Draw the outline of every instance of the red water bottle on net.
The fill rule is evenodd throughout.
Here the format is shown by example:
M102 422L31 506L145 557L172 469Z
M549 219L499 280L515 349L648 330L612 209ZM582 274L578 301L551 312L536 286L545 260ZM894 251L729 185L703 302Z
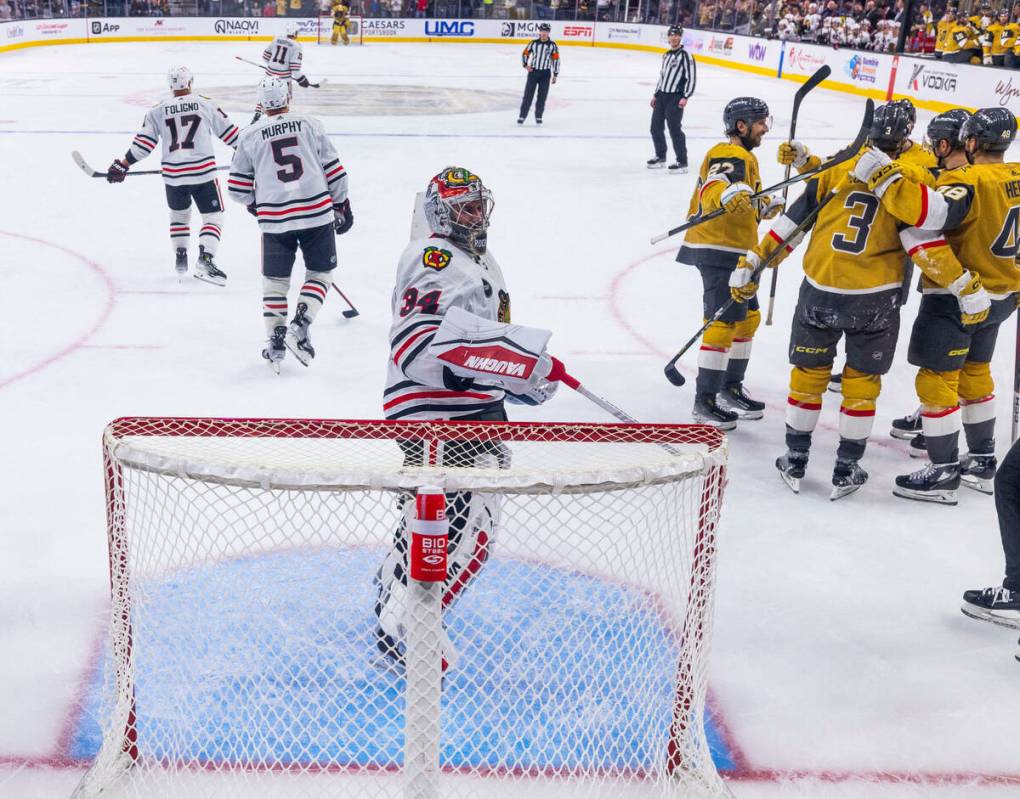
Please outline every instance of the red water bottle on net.
M415 504L415 515L411 528L410 553L409 562L411 579L423 583L443 583L447 576L447 553L449 525L446 515L446 499L443 490L437 487L420 487L417 493Z

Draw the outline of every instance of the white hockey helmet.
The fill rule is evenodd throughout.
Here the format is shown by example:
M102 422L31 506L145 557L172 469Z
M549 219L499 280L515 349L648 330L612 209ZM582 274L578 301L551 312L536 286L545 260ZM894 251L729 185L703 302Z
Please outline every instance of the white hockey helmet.
M171 90L177 90L190 89L193 81L193 75L189 69L184 66L178 65L169 67L167 75L168 83Z
M451 166L445 168L430 181L425 194L424 210L430 227L434 234L447 237L474 253L479 255L485 252L487 244L487 230L494 203L491 192L485 187L479 177L465 168Z
M289 22L286 27L286 37L292 39L297 39L299 32L299 26L297 22Z
M277 110L285 108L289 105L289 93L287 85L282 81L273 77L267 77L260 81L257 88L258 102L265 111Z

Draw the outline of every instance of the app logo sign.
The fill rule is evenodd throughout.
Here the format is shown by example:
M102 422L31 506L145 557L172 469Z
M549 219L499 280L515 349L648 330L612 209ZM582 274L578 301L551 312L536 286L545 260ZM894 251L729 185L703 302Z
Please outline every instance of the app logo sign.
M120 30L121 26L118 24L114 24L98 21L92 21L91 26L91 33L94 35L100 35L106 33L114 33Z
M475 35L475 26L473 21L467 20L425 20L425 35L431 37L471 37Z
M853 80L865 83L869 83L873 84L877 82L878 71L880 62L877 58L866 55L862 53L856 53L846 63L844 69L845 73Z

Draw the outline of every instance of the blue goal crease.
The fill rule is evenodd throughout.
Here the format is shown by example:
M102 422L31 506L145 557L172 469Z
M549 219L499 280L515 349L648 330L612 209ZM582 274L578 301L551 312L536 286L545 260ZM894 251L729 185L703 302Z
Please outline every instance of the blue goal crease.
M353 548L342 553L317 551L283 552L180 571L145 585L145 619L132 618L136 675L135 694L139 748L152 758L183 757L200 762L372 768L398 767L403 761L404 676L381 663L374 644L373 579L384 552ZM678 642L666 619L641 590L563 568L494 557L445 618L459 661L444 678L440 759L444 768L554 772L650 773L660 770L670 725ZM66 755L79 760L93 760L101 745L100 715L106 662L93 671ZM709 712L704 725L713 760L721 772L736 770L735 758ZM217 613L202 612L215 595ZM186 640L187 661L182 661L180 640Z

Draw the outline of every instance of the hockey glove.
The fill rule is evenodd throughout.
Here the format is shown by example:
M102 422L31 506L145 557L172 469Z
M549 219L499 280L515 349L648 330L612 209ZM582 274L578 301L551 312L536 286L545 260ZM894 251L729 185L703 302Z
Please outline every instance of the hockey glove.
M302 75L296 79L299 86L306 88L310 86L310 82L306 76Z
M545 378L540 378L533 387L522 393L513 393L507 392L505 396L506 400L513 404L519 404L535 406L546 402L554 396L558 388L559 383L556 381L550 381Z
M245 206L248 213L257 218L257 214L256 203L252 202Z
M118 183L123 182L128 171L129 166L127 162L116 158L108 169L107 178L108 183Z
M349 231L353 225L353 216L350 205L349 199L345 199L342 203L333 205L335 218L334 223L335 235L342 235Z
M780 194L774 195L767 195L758 199L759 217L762 220L771 220L777 216L785 210L785 201Z
M737 303L744 303L754 297L758 289L758 283L753 281L753 274L760 264L758 256L753 252L749 252L739 259L737 266L730 275L729 282L731 296Z
M748 184L741 182L731 184L724 189L720 198L720 203L727 213L747 213L752 211L751 197L753 194L753 190Z
M968 325L979 324L987 319L990 309L991 301L978 276L970 272L965 272L948 286L949 291L956 296L960 307L962 325Z
M799 170L805 166L811 154L807 147L798 141L792 141L788 142L780 142L778 150L777 159L780 164L786 166L792 166Z

